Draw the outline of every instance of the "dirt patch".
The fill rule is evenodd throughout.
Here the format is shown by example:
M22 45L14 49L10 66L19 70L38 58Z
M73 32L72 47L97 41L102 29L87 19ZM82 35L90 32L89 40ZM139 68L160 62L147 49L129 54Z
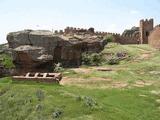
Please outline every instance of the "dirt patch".
M106 88L124 88L128 87L128 83L124 82L113 82L113 80L109 78L108 79L104 78L91 78L87 79L79 78L74 78L64 77L60 83L62 85L73 85L82 87L95 88L103 88L101 89Z
M60 83L62 85L75 85L82 84L80 85L85 84L83 85L87 84L91 84L89 85L95 84L99 82L108 82L108 83L112 81L112 80L108 78L109 79L101 78L96 78L92 77L94 78L85 79L81 78L77 78L63 77L63 78Z
M82 73L87 74L91 72L93 70L90 68L73 68L75 69L70 69L76 72L77 73Z
M145 52L147 53L142 53L138 59L142 60L143 59L148 59L152 57L152 53L150 52Z
M121 82L113 82L111 85L112 88L125 88L129 85L127 83Z
M160 74L160 71L151 71L148 73L156 75Z
M109 68L98 68L96 69L97 71L108 72L113 71L113 69Z
M155 82L151 81L136 81L135 84L132 85L135 87L140 87L149 86L153 84Z

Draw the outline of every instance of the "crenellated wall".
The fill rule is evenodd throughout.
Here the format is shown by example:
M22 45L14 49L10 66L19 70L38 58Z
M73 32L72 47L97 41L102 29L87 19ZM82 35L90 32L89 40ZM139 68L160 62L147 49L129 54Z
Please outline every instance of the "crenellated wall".
M114 38L114 42L116 42L122 44L147 44L148 42L148 38L151 32L152 30L153 32L154 20L152 19L148 19L144 20L140 20L140 26L138 27L133 27L130 29L125 30L122 34L123 35L121 35L117 33L103 32L98 31L94 31L94 28L85 29L83 28L67 27L63 30L57 31L55 31L55 34L61 34L65 35L69 34L71 35L75 34L80 35L94 35L103 37L108 35L112 35ZM160 25L159 25L155 27L160 27Z
M135 37L125 36L121 36L118 35L114 36L115 43L116 42L122 44L139 44L140 42L139 37Z
M73 27L68 27L64 29L64 33L67 34L81 33L86 33L91 32L90 29L77 28ZM93 31L94 33L94 29L93 27Z

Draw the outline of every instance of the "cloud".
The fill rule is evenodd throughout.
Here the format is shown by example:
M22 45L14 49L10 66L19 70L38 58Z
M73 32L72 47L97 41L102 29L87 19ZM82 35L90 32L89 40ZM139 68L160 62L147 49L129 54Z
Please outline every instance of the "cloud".
M131 9L130 14L138 14L140 12L137 10L132 10Z

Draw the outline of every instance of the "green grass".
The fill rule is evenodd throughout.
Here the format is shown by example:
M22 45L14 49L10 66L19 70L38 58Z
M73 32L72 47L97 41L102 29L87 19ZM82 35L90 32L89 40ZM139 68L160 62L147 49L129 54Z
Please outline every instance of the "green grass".
M64 69L63 76L69 79L74 79L74 84L61 85L49 84L30 82L13 82L10 77L2 78L0 80L0 119L5 120L51 120L55 119L62 120L159 120L160 116L160 103L156 101L160 100L160 64L159 66L160 55L159 51L156 51L147 45L121 45L111 44L105 48L104 53L111 52L127 51L129 55L133 56L131 60L127 61L123 61L118 65L109 65L105 64L98 67L104 67L113 69L113 71L107 72L98 71L95 69L93 69L97 67L82 66L81 68L90 70L88 74L77 72L72 69ZM138 81L143 81L148 82L152 80L153 84L148 86L136 87L133 85ZM123 87L113 88L114 82L127 83L128 85L127 87ZM143 53L150 53L151 56L147 59L139 59ZM84 79L80 83L75 81L79 78ZM101 81L99 80L93 82L92 80L96 80L97 79L105 79ZM108 79L112 80L109 82L103 81Z
M122 90L116 89L89 89L76 87L41 84L34 84L30 85L23 83L24 84L6 83L0 83L0 113L1 119L6 120L12 120L16 119L23 120L23 119L30 120L34 120L45 119L50 120L54 119L53 114L57 109L63 113L59 115L59 119L68 120L75 120L79 119L90 120L107 120L105 119L118 120L158 120L160 116L158 106L159 108L160 104L156 104L155 99L157 98L149 92L154 88L150 87L142 88L126 89ZM96 107L88 106L83 98L82 100L76 99L80 96L83 97L87 96L93 99L97 103ZM36 95L38 91L42 91L40 95ZM139 96L143 94L145 96ZM41 96L42 93L42 98Z

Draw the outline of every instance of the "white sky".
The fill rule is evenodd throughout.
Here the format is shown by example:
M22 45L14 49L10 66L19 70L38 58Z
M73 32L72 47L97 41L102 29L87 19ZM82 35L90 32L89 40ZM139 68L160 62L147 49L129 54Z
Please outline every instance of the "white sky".
M7 33L20 30L27 29L46 29L51 30L62 29L66 27L66 26L70 26L84 28L94 27L98 31L115 32L122 33L124 29L127 29L139 24L139 20L143 18L155 18L156 23L160 23L160 13L159 15L160 8L160 4L159 0L132 0L0 0L0 43L6 43L6 37Z

